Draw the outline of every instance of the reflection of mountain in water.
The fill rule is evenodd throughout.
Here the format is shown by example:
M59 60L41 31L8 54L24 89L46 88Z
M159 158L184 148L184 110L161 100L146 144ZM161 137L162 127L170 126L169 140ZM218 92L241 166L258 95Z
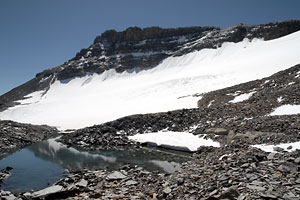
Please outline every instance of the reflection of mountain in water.
M38 157L44 160L50 161L58 164L67 169L72 170L77 170L85 168L93 170L98 169L108 169L112 170L117 169L122 165L127 164L139 165L149 170L157 170L167 172L173 172L179 169L179 163L189 160L186 156L182 156L178 154L174 154L167 152L159 152L155 150L151 149L136 149L132 150L128 149L116 150L104 150L90 153L92 152L79 151L74 148L68 148L67 146L55 141L55 139L51 139L33 145L27 148L31 151Z
M54 162L69 170L76 170L84 168L92 169L101 168L105 168L112 163L116 162L116 157L87 153L89 152L81 152L73 148L69 148L53 139L45 141L33 145L27 148L31 151L37 156L44 160Z

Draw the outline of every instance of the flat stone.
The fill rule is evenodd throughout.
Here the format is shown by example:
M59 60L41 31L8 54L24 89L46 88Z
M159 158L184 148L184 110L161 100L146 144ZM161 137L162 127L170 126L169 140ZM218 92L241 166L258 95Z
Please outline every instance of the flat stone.
M275 196L271 194L260 194L260 196L265 198L272 199L277 199L277 196Z
M254 185L247 184L247 186L246 186L248 189L260 191L264 191L267 190L263 187Z
M11 195L7 196L1 197L1 199L6 200L17 200L17 199L14 195Z
M168 194L172 192L172 190L168 187L166 188L162 191L166 194Z
M267 156L267 159L271 160L275 158L273 157L277 154L273 152L271 153Z
M87 187L88 183L86 180L82 179L77 183L76 182L76 186L83 187Z
M286 195L285 193L283 197L286 199L298 199L298 197L296 195L289 191Z
M294 159L294 161L297 165L298 164L300 163L300 157L296 157L298 158Z
M32 193L32 196L37 197L47 196L47 195L56 193L62 191L63 187L59 185L54 185L36 192Z
M247 168L251 165L248 163L246 163L240 166L243 168Z
M279 147L273 147L273 150L277 152L283 152L285 150L283 148Z
M108 175L107 175L106 179L109 180L120 180L126 178L126 176L120 172L118 171L114 171L114 172Z
M223 128L209 128L204 131L206 134L224 135L228 135L228 130Z
M131 180L128 181L124 184L128 186L133 185L137 185L138 183L138 182Z
M246 196L242 194L243 195L241 195L236 199L238 200L242 200L246 199Z
M290 163L285 163L283 164L278 167L278 171L279 170L283 172L297 172L298 170L298 166L294 164Z
M264 183L260 181L254 180L255 181L251 182L251 185L255 185L260 186L264 185Z

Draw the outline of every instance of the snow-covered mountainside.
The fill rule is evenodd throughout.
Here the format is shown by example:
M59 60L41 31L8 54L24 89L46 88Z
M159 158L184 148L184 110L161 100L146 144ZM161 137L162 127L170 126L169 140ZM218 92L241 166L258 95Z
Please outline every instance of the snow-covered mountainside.
M203 93L266 77L300 63L300 21L288 21L255 26L239 25L231 28L222 30L214 27L200 27L169 29L163 29L155 27L143 29L137 28L130 28L123 32L108 31L99 36L89 48L81 50L74 58L60 66L40 73L32 80L0 97L0 119L6 119L35 124L45 124L55 126L61 129L75 129L106 122L122 117L134 114L153 113L185 108L195 108ZM233 103L248 97L240 95L240 99L232 99Z

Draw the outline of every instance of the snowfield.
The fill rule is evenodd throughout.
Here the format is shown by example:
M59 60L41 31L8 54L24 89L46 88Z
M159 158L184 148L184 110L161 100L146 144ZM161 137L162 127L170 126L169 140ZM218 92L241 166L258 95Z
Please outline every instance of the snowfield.
M198 136L194 135L190 133L182 132L164 132L160 131L162 132L147 133L143 134L138 134L133 136L129 136L128 139L136 141L142 143L149 143L153 144L157 146L164 147L170 149L177 150L194 152L195 151L201 146L207 146L220 147L220 144L217 142L212 141L214 140L201 138Z
M283 105L278 107L271 113L270 114L271 116L282 115L289 115L300 114L300 105Z
M117 73L113 70L107 71L100 75L96 74L64 81L55 81L45 95L42 90L28 95L29 99L20 101L21 105L10 108L0 113L0 119L5 119L34 124L45 124L58 127L60 129L76 129L102 123L133 114L153 113L185 108L192 108L197 106L197 101L200 97L191 96L194 94L206 92L265 77L300 63L300 31L281 38L269 41L257 39L250 41L246 39L238 43L224 43L219 49L205 49L177 57L170 57L154 68L140 71L137 66L136 71L130 72Z

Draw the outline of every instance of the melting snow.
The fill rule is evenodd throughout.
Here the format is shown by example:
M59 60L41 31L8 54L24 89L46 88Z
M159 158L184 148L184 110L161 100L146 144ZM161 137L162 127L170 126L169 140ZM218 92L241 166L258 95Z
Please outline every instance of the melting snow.
M207 107L209 108L213 103L215 100L211 100L213 101L210 101Z
M283 101L283 97L281 96L277 98L277 100L279 103Z
M280 115L289 115L300 114L300 105L283 105L278 107L271 113L270 114L271 116Z
M154 133L138 134L133 136L129 136L129 139L132 140L137 141L141 143L152 143L157 145L158 146L164 147L177 150L194 151L195 151L201 146L211 146L218 147L221 145L217 142L215 142L210 139L199 138L199 136L196 136L190 133L182 132L158 132Z
M139 114L161 112L185 108L196 108L198 98L177 98L198 93L203 93L235 85L241 83L269 76L275 73L300 63L300 31L271 41L255 40L244 40L238 43L225 43L218 49L205 49L176 57L170 57L164 60L156 67L148 70L118 73L113 70L107 71L100 75L96 74L89 76L75 78L66 83L55 81L47 92L42 96L43 92L31 94L32 98L20 101L23 105L12 107L0 113L0 118L34 124L46 124L63 129L75 129L102 123L133 114ZM32 104L24 105L29 102Z
M267 145L263 144L257 145L252 145L252 146L260 149L267 152L275 152L274 149L275 147L279 147L284 149L286 151L290 152L295 150L298 149L300 150L300 142L295 142L293 143L286 143L275 145ZM288 147L292 147L293 148L288 148Z
M228 102L232 103L235 103L244 101L250 98L255 92L249 92L251 93L242 94L237 96L232 100Z

